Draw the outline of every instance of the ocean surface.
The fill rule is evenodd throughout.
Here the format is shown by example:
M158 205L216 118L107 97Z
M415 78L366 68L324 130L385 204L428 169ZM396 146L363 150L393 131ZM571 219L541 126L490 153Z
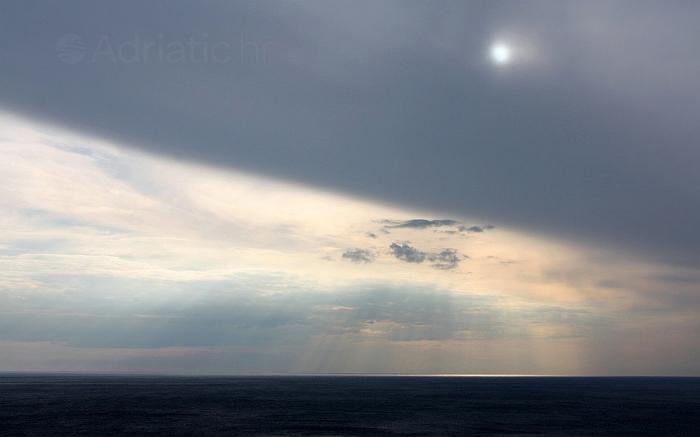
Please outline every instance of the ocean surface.
M97 436L130 435L138 436L303 435L335 436L350 435L460 435L567 436L700 435L700 378L480 377L342 376L152 377L148 376L23 375L0 375L0 436Z

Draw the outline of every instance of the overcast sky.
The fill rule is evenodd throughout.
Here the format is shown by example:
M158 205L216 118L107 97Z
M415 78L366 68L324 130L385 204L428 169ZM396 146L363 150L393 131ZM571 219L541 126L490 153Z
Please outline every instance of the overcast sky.
M240 1L62 2L21 0L0 4L0 221L0 353L0 369L208 372L304 371L524 373L699 373L700 327L700 61L698 55L700 4L688 1Z

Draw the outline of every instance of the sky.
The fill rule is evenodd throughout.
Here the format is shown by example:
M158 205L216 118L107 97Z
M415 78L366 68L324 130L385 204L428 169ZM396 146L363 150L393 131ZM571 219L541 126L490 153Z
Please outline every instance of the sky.
M388 1L64 2L3 1L0 18L0 370L222 374L249 373L443 373L455 374L700 375L700 149L697 40L700 5L693 2Z

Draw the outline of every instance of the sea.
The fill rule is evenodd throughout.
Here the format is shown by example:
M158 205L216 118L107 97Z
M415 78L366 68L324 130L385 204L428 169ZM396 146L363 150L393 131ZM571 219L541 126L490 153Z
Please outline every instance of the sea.
M289 436L451 436L474 435L498 436L700 436L700 378L670 377L540 377L333 375L273 376L165 376L0 374L0 436Z

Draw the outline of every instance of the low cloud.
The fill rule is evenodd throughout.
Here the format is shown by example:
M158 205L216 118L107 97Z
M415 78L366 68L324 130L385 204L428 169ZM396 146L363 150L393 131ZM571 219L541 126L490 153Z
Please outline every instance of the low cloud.
M455 268L459 263L465 256L461 255L454 249L450 249L448 248L438 253L430 254L428 258L432 262L433 262L432 266L438 269L447 270Z
M422 263L426 259L427 253L420 251L406 243L392 243L390 247L395 257L403 261L411 263Z
M345 251L342 255L343 258L355 263L370 263L374 261L375 256L371 251L364 249L356 248Z
M387 228L403 228L424 229L432 227L453 226L458 224L458 222L454 220L448 219L438 219L434 220L424 219L412 219L404 221L394 220L384 220L383 222Z
M458 253L456 249L446 248L439 252L433 253L421 251L407 243L393 243L389 246L395 257L403 261L411 263L421 263L427 260L432 263L432 267L443 270L455 269L461 260L467 257Z
M481 233L487 230L490 230L496 228L492 225L476 226L477 225L471 226L460 225L458 229L462 232Z
M386 219L382 221L384 226L382 230L388 233L388 229L413 229L417 230L434 229L434 232L441 232L453 234L462 233L481 233L495 228L495 226L489 224L483 225L468 225L452 219L422 219L396 220ZM439 230L433 228L444 228Z

